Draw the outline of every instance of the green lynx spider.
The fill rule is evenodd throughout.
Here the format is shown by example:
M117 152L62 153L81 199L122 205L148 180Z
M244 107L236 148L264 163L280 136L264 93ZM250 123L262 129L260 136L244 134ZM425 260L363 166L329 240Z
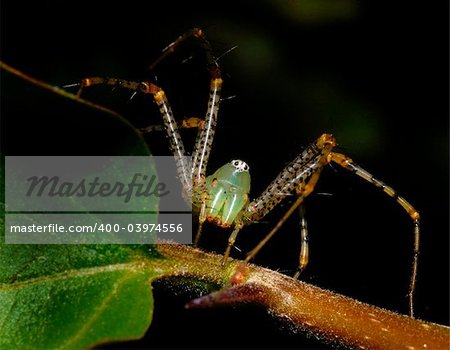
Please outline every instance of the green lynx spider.
M376 178L356 164L347 156L332 151L336 143L332 135L323 134L288 164L264 191L261 195L251 202L249 198L250 186L249 166L241 160L234 160L218 169L214 174L206 177L206 170L216 129L220 100L222 81L220 68L212 53L210 45L201 29L192 29L184 34L164 49L163 53L151 68L173 52L183 42L190 38L196 39L205 53L211 78L209 100L205 119L201 121L195 119L193 126L188 123L179 125L175 119L164 91L158 86L149 82L135 82L119 79L95 77L84 79L80 82L79 96L85 87L100 84L112 85L151 95L157 104L164 123L164 128L168 135L171 150L176 160L178 175L183 187L185 197L192 202L193 206L199 213L199 224L194 243L198 244L204 222L207 221L220 227L232 229L222 263L225 264L238 234L243 227L261 220L277 205L290 194L295 193L298 198L266 237L247 255L246 262L250 261L275 233L313 190L325 165L334 162L381 189L400 204L412 219L414 227L414 253L409 291L409 313L413 317L413 297L415 288L419 250L419 214L409 202L397 194L395 190ZM301 219L301 245L298 271L294 277L298 277L305 268L309 260L308 241L308 233L305 218ZM179 131L183 127L198 127L198 133L190 163L185 156L186 152ZM151 127L142 130L151 131Z

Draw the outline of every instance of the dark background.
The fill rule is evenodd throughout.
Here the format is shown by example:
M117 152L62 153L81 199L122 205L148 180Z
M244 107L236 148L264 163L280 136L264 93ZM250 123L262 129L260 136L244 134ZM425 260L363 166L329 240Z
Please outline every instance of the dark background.
M323 132L331 132L338 140L337 150L351 156L356 162L393 187L420 211L422 220L422 240L416 299L416 317L443 324L449 324L449 228L448 3L309 0L297 1L246 1L232 2L130 1L117 4L106 2L67 2L45 1L24 3L1 1L1 59L30 75L57 86L76 82L87 76L108 76L139 80L156 80L164 88L177 118L201 116L205 113L209 82L202 53L194 43L188 43L151 73L146 68L170 42L190 27L204 28L217 57L238 44L236 49L219 60L225 77L223 95L237 97L223 102L209 173L232 159L242 159L250 165L252 178L252 198L256 197L288 162ZM305 203L310 233L310 264L301 279L314 284L395 311L406 313L413 237L411 220L394 201L369 184L335 166L327 166L315 191ZM321 347L320 343L306 337L254 307L200 311L184 310L184 303L197 295L159 283L155 288L155 319L146 338L124 347ZM110 126L78 119L36 117L28 115L12 117L3 109L3 146L6 154L59 154L63 148L68 153L94 155L111 153L123 140ZM294 274L299 250L298 217L292 217L281 232L258 255L254 262L288 274ZM131 93L103 87L86 92L85 96L122 113L137 126L161 123L156 108L141 95L126 103ZM243 252L235 250L232 256L242 258L274 224L285 208L281 207L265 218L264 222L244 230L236 243ZM202 247L221 252L226 245L227 233L207 226ZM154 155L168 154L164 135L154 135L148 140ZM185 132L186 144L192 145L193 132Z

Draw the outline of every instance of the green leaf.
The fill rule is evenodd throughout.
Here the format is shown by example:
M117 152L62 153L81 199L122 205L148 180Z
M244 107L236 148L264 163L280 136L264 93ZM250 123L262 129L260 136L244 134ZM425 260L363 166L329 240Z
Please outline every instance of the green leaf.
M150 324L153 310L153 301L149 282L155 274L137 269L135 264L113 264L99 267L68 270L58 274L45 274L39 277L22 282L5 283L0 288L0 345L1 349L28 348L68 348L81 349L102 342L121 339L130 339L142 337Z
M0 349L83 349L102 342L139 338L144 335L151 322L153 310L153 301L150 282L162 272L157 273L144 262L162 258L151 245L4 245L4 182L2 177L1 204L2 217L0 224L1 239L0 246ZM7 154L41 154L51 147L57 154L80 154L99 151L111 155L150 155L144 140L127 121L115 113L79 100L73 95L59 91L2 65L8 71L2 70L2 106L6 112L3 116L11 126L30 125L33 132L26 136L37 147L21 149L16 137L7 140ZM69 119L70 129L65 129L62 136L54 135L56 140L52 145L38 140L44 135L53 133L48 127L58 130L67 125ZM152 203L153 208L157 208L159 203ZM8 129L11 133L18 130Z

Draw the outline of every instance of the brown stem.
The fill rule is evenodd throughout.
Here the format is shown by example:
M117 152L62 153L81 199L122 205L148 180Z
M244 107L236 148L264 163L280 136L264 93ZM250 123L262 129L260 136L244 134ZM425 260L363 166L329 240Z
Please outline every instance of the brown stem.
M170 275L177 276L181 275L204 279L223 285L224 289L191 301L186 307L212 307L226 305L235 305L243 303L257 303L263 305L272 315L288 321L305 331L313 333L325 339L336 341L351 346L370 349L448 349L450 345L450 328L444 326L415 319L360 302L344 296L319 288L267 269L252 265L245 265L237 261L230 262L225 269L221 267L221 256L208 253L186 246L162 244L158 246L158 250L169 259L165 263Z

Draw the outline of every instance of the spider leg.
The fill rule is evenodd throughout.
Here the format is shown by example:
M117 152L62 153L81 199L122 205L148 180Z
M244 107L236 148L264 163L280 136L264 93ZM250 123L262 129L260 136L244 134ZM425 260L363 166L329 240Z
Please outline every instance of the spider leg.
M293 278L298 279L303 271L304 271L309 261L309 237L307 223L304 212L304 207L300 205L299 209L300 219L301 242L301 244L298 269Z
M237 236L239 232L242 228L244 223L240 222L239 223L235 225L234 229L230 235L228 240L228 244L226 249L224 253L224 256L222 260L222 265L223 267L226 263L228 259L231 249L233 246L236 240Z
M206 203L205 175L216 127L219 107L222 82L220 68L213 55L209 41L205 37L204 33L201 29L195 28L186 32L165 48L160 57L148 68L152 69L164 59L175 51L178 46L190 38L196 39L206 54L207 66L211 76L209 101L206 116L203 122L194 122L195 126L183 125L187 127L197 127L199 131L197 137L192 157L192 163L188 162L184 156L186 154L182 140L179 134L179 128L175 120L164 91L156 85L146 82L138 83L117 79L91 78L82 80L77 96L80 96L84 87L99 84L104 84L123 87L136 91L152 94L158 106L163 119L165 128L168 134L171 148L177 163L177 171L185 192L187 199L192 201L195 206L200 204L200 208L204 207ZM195 241L198 242L201 234L202 225L205 220L200 215L199 226ZM157 126L151 126L142 130L144 132L156 131L161 129Z
M190 117L184 119L178 124L178 128L181 129L191 129L195 128L199 129L203 128L204 124L204 120L196 117ZM139 129L139 131L143 134L147 133L164 131L164 125L151 125Z
M212 49L210 43L206 38L204 32L199 28L192 28L180 36L173 42L164 48L161 55L149 66L149 69L152 70L161 62L166 58L175 52L178 47L191 38L196 39L199 44L201 48L205 53L207 62L209 67L217 67L217 63L212 53Z
M161 55L150 67L151 70L159 63L174 52L184 42L191 38L196 39L205 54L207 63L207 68L211 76L210 87L209 100L205 119L200 128L196 139L192 157L192 167L191 171L194 188L203 186L206 172L206 167L208 162L217 123L217 117L219 108L221 88L222 86L221 72L218 64L213 54L211 46L204 33L200 28L193 28L181 35L172 43L166 47Z
M207 193L204 191L201 196L202 196L201 201L201 206L199 216L199 221L196 235L193 243L195 247L196 246L198 245L202 232L203 225L206 220L206 209L207 197Z
M170 148L174 156L176 162L178 175L183 186L184 191L188 198L191 198L192 192L191 166L188 161L183 143L179 131L178 125L174 117L170 106L164 91L156 85L149 82L136 82L113 78L91 77L82 80L80 86L77 96L80 96L84 88L96 85L109 85L116 86L147 94L151 94L157 104L164 123L164 126L169 138Z
M201 236L203 224L206 219L206 203L208 198L205 184L206 176L206 170L211 150L217 124L217 119L219 108L222 83L220 68L212 53L211 45L206 39L202 30L195 27L181 36L173 43L166 48L159 60L152 65L152 67L165 57L174 51L178 45L190 37L196 38L199 42L201 47L205 52L207 62L207 66L211 76L209 98L205 119L202 123L198 123L198 132L194 147L192 154L192 166L190 174L194 191L193 200L193 204L200 207L199 224L197 232L194 241L194 245L197 245Z
M251 260L262 247L278 230L301 203L304 199L313 189L320 175L320 171L326 163L327 157L332 148L335 144L334 138L328 134L324 134L308 147L285 168L266 189L259 197L250 203L247 209L236 222L235 227L229 238L227 248L224 255L223 264L225 264L228 258L231 249L241 228L244 226L260 220L266 215L278 204L291 193L297 190L298 196L297 200L285 214L275 227L248 255L246 261Z
M209 100L206 115L204 122L203 127L199 129L192 156L192 167L191 171L194 188L200 188L204 186L205 175L216 127L219 107L222 82L220 68L213 54L211 46L204 33L200 28L194 28L189 30L180 36L173 42L163 49L161 56L148 68L152 69L167 57L175 52L178 47L188 40L192 38L196 40L205 54L207 63L207 67L211 76Z
M414 252L411 277L408 296L409 298L409 313L412 318L413 316L413 302L417 276L420 236L420 216L418 211L404 198L398 195L394 189L383 182L377 179L371 174L356 164L347 156L339 153L331 152L328 157L328 160L336 163L367 181L380 188L389 196L395 199L400 206L406 211L413 221L414 226L413 230L414 238Z
M249 262L261 249L279 230L286 221L298 207L302 204L304 200L314 189L320 176L321 170L323 168L319 167L315 173L313 173L307 183L303 182L298 186L297 190L298 197L288 210L278 222L272 230L261 240L257 246L248 253L245 262ZM297 277L299 276L301 271L305 268L308 261L308 246L305 242L307 243L307 232L305 222L302 215L302 229L301 227L302 244L300 256L299 270Z
M334 138L328 134L324 134L299 154L292 162L287 165L262 193L262 194L250 203L243 215L243 220L246 224L250 224L254 222L259 221L269 213L277 205L284 199L299 188L300 184L306 183L309 178L320 170L323 166L327 164L327 158L335 144Z
M220 75L217 78L212 72L212 77L210 85L210 92L208 105L205 119L199 128L192 156L192 166L191 171L192 185L194 189L193 201L193 205L200 205L201 208L197 233L194 242L195 247L198 243L201 235L203 224L206 219L206 204L208 197L206 187L206 169L210 154L216 128L220 100L220 96L222 81L219 70L215 72Z
M202 232L203 225L205 221L205 219L200 219L199 217L199 222L196 235L193 243L194 247L197 247L201 236Z
M220 100L220 96L222 81L220 77L211 79L209 99L206 116L204 121L203 128L199 129L192 156L192 175L194 186L199 185L205 180L206 168L209 158L215 133Z
M220 101L220 96L222 84L221 73L219 66L213 54L211 46L204 33L200 28L193 28L177 38L177 39L166 47L161 55L149 68L152 69L163 60L174 52L183 43L191 38L196 39L202 49L205 53L207 63L207 67L211 75L209 99L206 115L202 127L199 128L192 155L192 161L190 174L192 181L192 188L194 189L193 200L193 204L200 207L201 211L205 212L204 208L207 200L207 195L205 185L206 173L206 169L210 154L216 128ZM199 225L194 244L200 239L203 222L205 221L205 215L201 214L199 218Z
M207 193L204 191L198 191L195 193L201 193L201 198L200 202L201 210L200 208L199 222L196 235L193 244L197 246L201 236L203 225L206 220L206 213ZM184 119L179 125L179 128L184 129L196 128L200 130L204 128L205 122L203 119L198 118L194 117ZM140 129L141 133L148 133L162 130L165 128L161 125L152 125ZM204 188L200 186L200 188L204 190Z
M192 179L194 183L194 187L203 185L208 160L211 149L217 122L217 116L219 107L222 82L220 68L213 54L211 46L204 33L200 28L192 28L180 36L173 42L163 49L161 56L156 61L151 64L149 68L153 69L162 61L167 57L175 52L178 47L191 38L196 39L201 48L205 54L207 63L207 67L211 76L209 100L207 111L203 127L199 128L199 132L195 144L192 156Z

